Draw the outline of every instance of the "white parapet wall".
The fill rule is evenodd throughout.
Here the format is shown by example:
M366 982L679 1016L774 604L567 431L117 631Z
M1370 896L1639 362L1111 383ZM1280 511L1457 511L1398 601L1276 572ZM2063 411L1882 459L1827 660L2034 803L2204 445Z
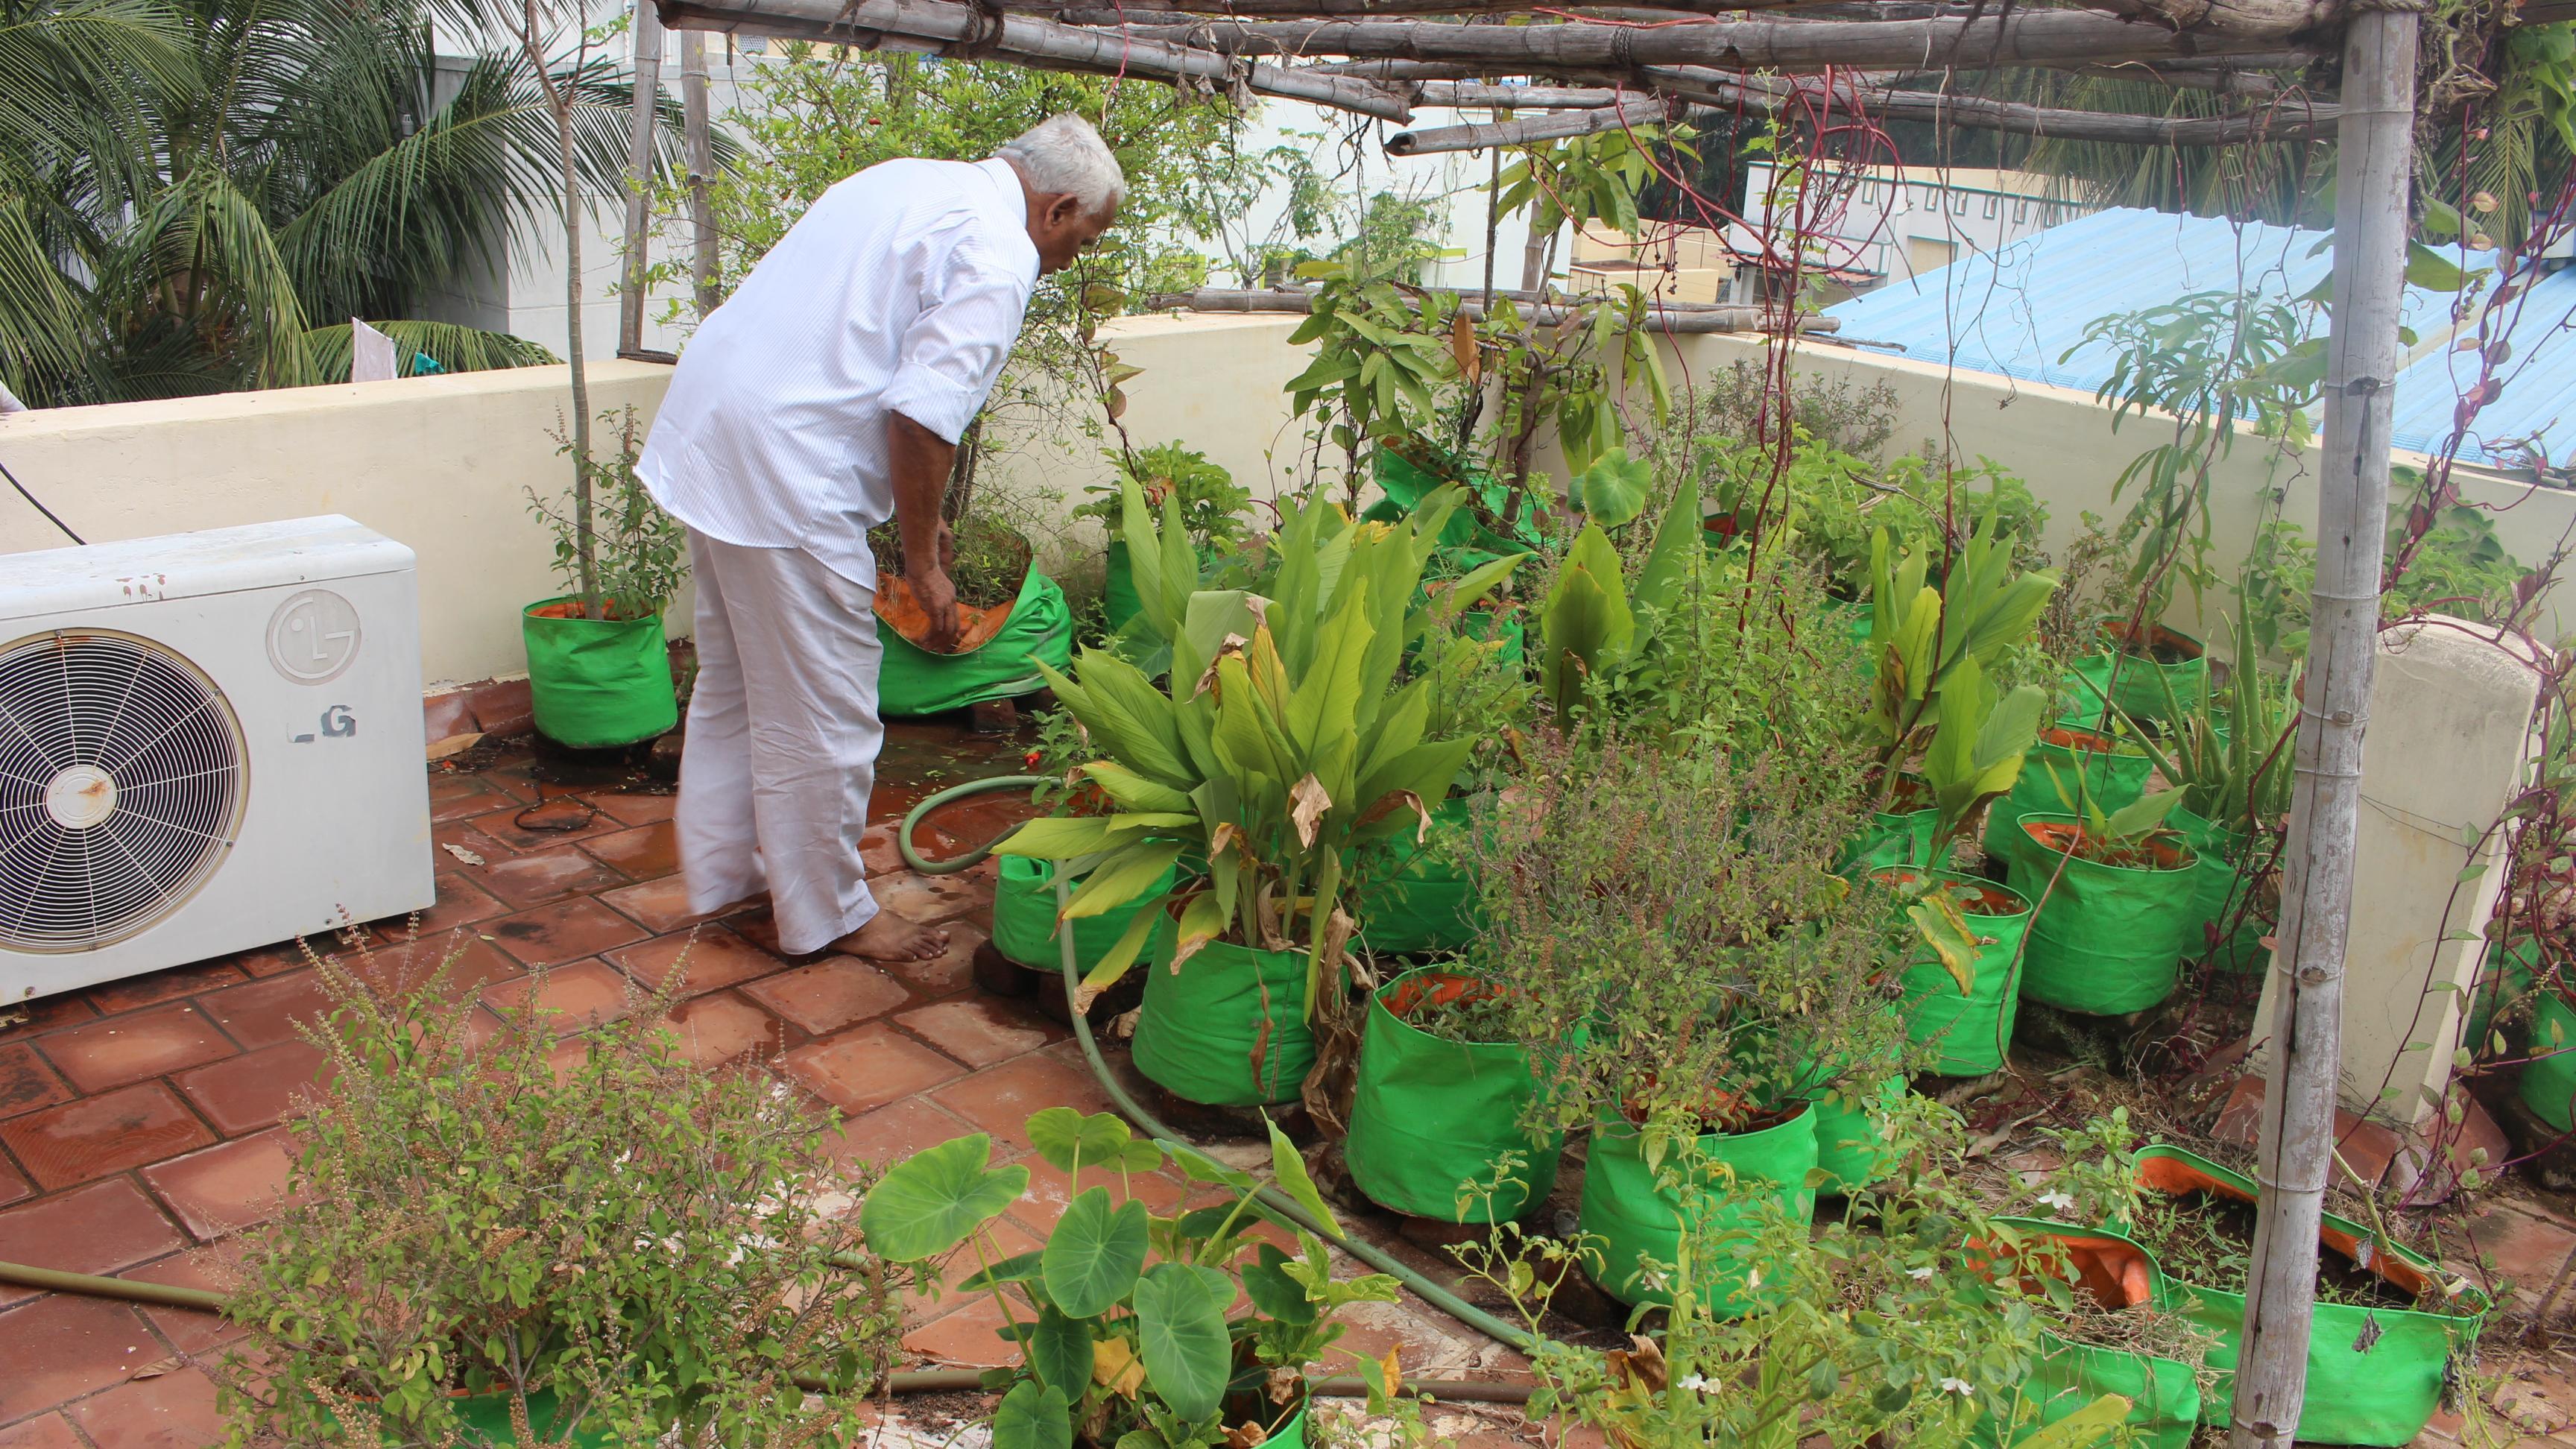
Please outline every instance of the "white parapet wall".
M471 681L523 671L518 609L554 592L551 538L526 509L526 490L560 491L569 475L554 438L570 410L567 370L556 367L45 411L0 417L0 460L84 536L103 541L340 511L413 547L420 557L425 677L435 681ZM1945 440L1961 457L1988 456L2023 476L2050 508L2049 545L2060 549L2079 532L2083 512L2117 517L2110 485L2124 463L2153 441L2158 420L2134 418L2115 434L2108 410L2085 394L1809 341L1797 349L1796 374L1887 385L1897 400L1893 447ZM1103 329L1102 340L1143 373L1126 382L1125 432L1139 446L1178 439L1202 450L1264 500L1298 489L1316 470L1306 420L1292 419L1283 385L1306 366L1308 349L1287 345L1298 316L1129 317ZM2253 535L2263 489L2283 487L2292 520L2314 517L2316 456L2276 460L2262 440L2246 437L2220 465L2212 510L2218 571L2230 578ZM1019 437L986 475L991 485L1054 499L1059 516L1110 473L1081 409L1058 410L1045 435ZM2545 558L2576 529L2576 495L2469 477L2462 486L2472 501L2490 505L2503 544L2527 565ZM1749 336L1696 336L1666 354L1673 386L1684 395L1736 362L1760 363L1765 342ZM633 406L648 423L671 373L667 366L611 360L591 366L595 412ZM0 553L61 546L63 540L22 500L0 495ZM1063 528L1036 540L1045 559L1076 576L1097 551L1096 530ZM2570 617L2545 607L2540 632L2551 639L2576 622L2576 594L2564 594ZM2207 634L2188 594L2177 603L2174 623ZM687 632L687 599L669 617L674 634ZM1326 450L1321 471L1338 479L1338 450Z
M0 461L75 531L100 542L330 513L343 513L416 551L422 602L423 676L430 681L468 681L525 672L517 612L555 592L552 537L528 510L527 489L558 495L570 482L570 466L555 440L571 412L568 369L561 366L39 411L0 416ZM671 373L667 366L612 360L588 368L594 413L633 407L648 424ZM60 547L68 542L20 498L0 494L0 553ZM672 611L676 632L686 632L685 601Z

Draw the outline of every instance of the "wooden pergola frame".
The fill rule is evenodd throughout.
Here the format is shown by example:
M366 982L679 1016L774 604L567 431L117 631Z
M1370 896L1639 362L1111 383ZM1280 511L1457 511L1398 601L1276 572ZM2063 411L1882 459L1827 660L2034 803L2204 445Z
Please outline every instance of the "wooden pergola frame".
M2373 670L2407 224L2419 17L2426 0L2087 0L2035 9L1917 0L1628 0L1624 10L1552 9L1548 24L1477 23L1541 9L1541 0L1141 0L1106 7L1034 0L653 0L663 25L1137 77L1236 96L1278 95L1408 125L1415 107L1511 107L1510 120L1399 133L1386 144L1397 155L1519 144L1662 119L1696 103L1770 112L1811 105L1942 125L2161 147L2207 146L2333 132L2340 142L2312 616L2273 969L2280 978L2257 1175L2263 1184L2231 1424L2231 1449L2291 1449L2302 1401L2321 1212L2330 1173L2339 1080L2344 951L2349 928L2365 720ZM2334 103L2275 104L2211 122L2073 112L1893 87L1875 75L2030 66L2140 74L2227 91L2233 71L2287 69L2321 57L2340 58L2343 93ZM1672 332L1767 325L1735 309L1665 309L1656 320ZM690 117L693 196L704 197L703 49L697 50ZM1294 309L1294 296L1157 298L1225 310ZM700 308L712 305L712 256L702 198L697 204ZM2576 0L2534 0L2525 21L2569 19ZM641 279L640 207L629 211L630 278ZM638 127L650 125L649 99L634 108ZM640 335L640 287L629 326Z

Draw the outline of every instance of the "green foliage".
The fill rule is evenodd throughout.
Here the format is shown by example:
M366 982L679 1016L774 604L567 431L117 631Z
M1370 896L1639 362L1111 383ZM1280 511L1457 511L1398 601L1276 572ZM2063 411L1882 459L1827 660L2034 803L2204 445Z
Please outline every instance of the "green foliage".
M32 0L0 9L0 341L0 376L33 405L72 405L323 382L348 376L348 318L398 319L384 328L449 371L525 364L543 354L515 338L404 319L466 259L497 248L559 206L555 128L538 71L515 43L473 52L455 69L433 55L432 13L482 16L478 4L442 8L425 0L356 7L322 0L208 0L176 6L133 0ZM595 51L562 55L553 76L572 99L580 176L601 193L618 187L626 164L627 86ZM515 23L516 5L490 12Z
M2171 733L2162 743L2121 715L2163 779L2182 790L2181 807L2249 841L2287 819L2293 786L2292 742L2297 724L2297 713L2280 682L2264 675L2242 597L2231 631L2234 643L2228 689L2206 691L2188 708L2175 696L2170 680L2160 670L2155 676L2164 692Z
M567 593L581 598L590 617L633 619L657 616L667 607L689 575L686 527L658 506L635 473L642 442L634 408L601 413L599 420L615 429L619 444L614 458L591 457L576 462L590 486L596 594L583 596L579 555L579 524L570 495L555 504L528 489L529 507L555 535L555 571ZM558 432L559 455L573 455L576 445Z
M1298 268L1299 277L1315 282L1311 314L1288 338L1290 347L1316 343L1315 361L1287 384L1294 416L1303 417L1322 404L1330 441L1344 452L1355 477L1360 448L1384 434L1415 432L1428 424L1436 410L1434 392L1456 378L1459 369L1449 346L1449 330L1458 306L1454 296L1421 293L1417 302L1389 280L1338 262L1312 262Z
M2006 653L2030 640L2058 580L2046 571L2018 572L2007 545L1997 541L1990 519L1953 558L1938 590L1926 582L1927 557L1920 551L1899 556L1884 531L1872 535L1872 703L1859 728L1878 754L1887 790L1902 763L1927 746L1944 723L1944 706L1950 699L1987 704L1990 712L1956 735L1948 759L1961 760L1983 753L1999 766L2014 742L2000 734L1988 739L1986 729L2003 705L1986 692L1958 681L1962 666L1974 665L1980 680L1994 672ZM2003 717L2016 722L2028 714L2034 736L2040 707L2022 692L2015 689Z
M2410 512L2423 504L2422 470L2399 464L2392 468L2392 487L2407 499L2391 504L2383 566L2382 622L2388 622L2427 612L2491 623L2508 621L2522 601L2517 589L2529 571L2505 549L2486 510L2458 502L2432 511L2432 521L2399 570L2410 532ZM2306 653L2315 576L2314 549L2297 525L2275 517L2259 531L2249 554L2243 585L2248 631L2260 647L2300 658Z
M996 1443L1023 1449L1062 1449L1073 1439L1138 1449L1210 1449L1252 1426L1268 1432L1302 1408L1305 1371L1334 1352L1344 1329L1333 1316L1354 1302L1396 1300L1396 1280L1379 1274L1336 1280L1324 1241L1300 1229L1296 1257L1253 1235L1253 1228L1285 1221L1258 1200L1256 1181L1177 1143L1137 1141L1122 1119L1057 1106L1029 1119L1028 1139L1070 1180L1087 1168L1114 1170L1119 1185L1083 1187L1037 1252L1001 1258L989 1228L1028 1188L1027 1168L989 1165L990 1141L980 1134L927 1149L890 1169L861 1210L871 1246L924 1268L965 1248L980 1267L959 1289L990 1295L1025 1357L1001 1379L1008 1386L994 1420ZM1223 1200L1161 1216L1128 1191L1132 1175L1159 1169L1168 1158L1193 1182L1223 1186ZM1331 1221L1293 1145L1272 1127L1272 1170L1280 1188L1329 1225ZM1254 1310L1229 1319L1239 1286Z
M1654 480L1651 465L1644 459L1631 459L1624 447L1610 447L1572 480L1568 501L1594 524L1604 528L1619 528L1634 519L1651 500Z
M1648 124L1519 147L1518 157L1500 171L1495 181L1499 210L1508 215L1528 211L1532 236L1554 235L1568 220L1598 219L1616 230L1633 234L1640 226L1635 202L1639 192L1657 176L1653 150L1664 146L1687 158L1697 156L1689 144L1691 128Z
M1209 460L1205 454L1177 440L1134 450L1132 456L1115 450L1102 451L1116 471L1116 481L1086 489L1091 499L1072 511L1070 518L1096 520L1113 540L1123 537L1123 483L1132 481L1142 489L1147 504L1159 509L1166 492L1176 500L1182 529L1200 554L1230 555L1245 537L1251 491L1235 483L1229 471Z
M2038 1299L1993 1266L1991 1246L2003 1238L1967 1179L1965 1132L1948 1109L1915 1097L1894 1116L1896 1175L1872 1191L1873 1230L1838 1221L1811 1232L1764 1187L1733 1182L1694 1161L1696 1144L1677 1141L1661 1170L1665 1188L1678 1194L1683 1231L1675 1262L1657 1266L1674 1304L1658 1335L1609 1352L1548 1337L1544 1306L1583 1248L1502 1228L1484 1250L1469 1250L1472 1271L1513 1303L1540 1341L1531 1357L1539 1386L1528 1408L1533 1420L1560 1414L1636 1449L1699 1449L1708 1445L1787 1449L1802 1443L1893 1444L1930 1449L1993 1443L1995 1429L2018 1430L2035 1422L2036 1410L2017 1392L2043 1347ZM1728 1301L1747 1262L1758 1281L1755 1311L1735 1317L1711 1310ZM2109 1442L2109 1428L2097 1425L2047 1441L2062 1446ZM1760 1215L1752 1227L1738 1226L1748 1208Z
M1444 798L1475 742L1431 735L1429 681L1398 682L1406 654L1436 612L1460 613L1506 578L1518 559L1498 560L1418 605L1419 583L1458 493L1443 489L1399 524L1353 523L1332 503L1314 499L1291 509L1270 548L1279 565L1266 597L1233 590L1193 590L1196 572L1168 495L1160 529L1132 483L1125 488L1124 528L1144 613L1172 646L1166 686L1118 655L1087 649L1072 680L1047 672L1060 702L1081 724L1097 756L1080 770L1115 803L1114 814L1032 821L998 847L1001 853L1059 861L1086 878L1063 909L1069 920L1137 901L1186 850L1207 861L1207 877L1180 888L1167 903L1178 919L1175 965L1217 938L1263 949L1305 948L1310 959L1306 1009L1318 1007L1328 964L1336 971L1354 923L1338 907L1352 848L1427 820L1429 805ZM1163 904L1151 902L1083 984L1096 992L1130 968Z
M558 1417L536 1423L546 1442L567 1442L575 1428L619 1442L719 1446L786 1444L859 1431L863 1390L894 1365L904 1274L834 1266L862 1246L858 1226L833 1206L866 1189L824 1151L822 1124L759 1076L704 1071L682 1058L665 1019L678 975L615 1022L563 1036L558 1013L533 1005L507 1011L487 1040L474 994L453 989L446 964L406 981L406 955L320 960L316 973L334 1011L304 1028L334 1077L328 1095L289 1120L297 1155L284 1212L248 1245L231 1316L248 1334L223 1377L236 1442L437 1444L461 1442L451 1392L554 1396Z

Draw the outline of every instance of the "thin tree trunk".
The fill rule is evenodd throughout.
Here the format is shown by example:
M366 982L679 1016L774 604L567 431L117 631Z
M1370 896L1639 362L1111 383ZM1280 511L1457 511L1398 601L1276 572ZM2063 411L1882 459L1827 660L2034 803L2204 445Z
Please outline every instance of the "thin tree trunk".
M545 27L537 0L522 0L523 48L544 93L555 124L561 185L562 219L566 247L567 357L573 413L570 426L574 467L574 505L578 584L585 617L596 619L605 615L597 584L596 535L591 486L591 422L582 321L583 294L581 232L583 208L572 119L572 97L549 67L544 45Z
M701 322L720 302L717 290L718 251L709 190L713 164L706 40L703 31L682 33L682 88L687 171L686 186L693 241L692 279L696 314Z
M2402 359L2399 341L2418 24L2416 14L2374 7L2353 12L2346 39L2313 611L2283 877L2276 1008L2260 1138L2261 1196L2232 1416L2231 1449L2288 1449L2297 1431L2304 1391L2321 1213L2333 1163L2334 1119L2340 1084L2340 1033L2366 717L2374 665L2389 469L2392 382Z
M635 0L633 11L634 63L624 240L624 268L620 300L619 354L628 355L642 350L647 288L649 206L662 53L664 48L663 31L651 0Z

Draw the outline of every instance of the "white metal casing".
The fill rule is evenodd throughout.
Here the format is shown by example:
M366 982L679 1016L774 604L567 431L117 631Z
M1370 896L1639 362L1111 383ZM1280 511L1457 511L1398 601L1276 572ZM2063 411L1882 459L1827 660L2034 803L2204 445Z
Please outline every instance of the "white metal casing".
M340 515L317 517L0 557L0 651L60 631L110 631L149 640L188 660L214 684L239 724L243 765L234 842L185 898L140 932L87 949L29 951L0 942L0 1004L53 994L426 908L434 899L419 643L419 603L413 551ZM0 873L24 867L0 859Z

